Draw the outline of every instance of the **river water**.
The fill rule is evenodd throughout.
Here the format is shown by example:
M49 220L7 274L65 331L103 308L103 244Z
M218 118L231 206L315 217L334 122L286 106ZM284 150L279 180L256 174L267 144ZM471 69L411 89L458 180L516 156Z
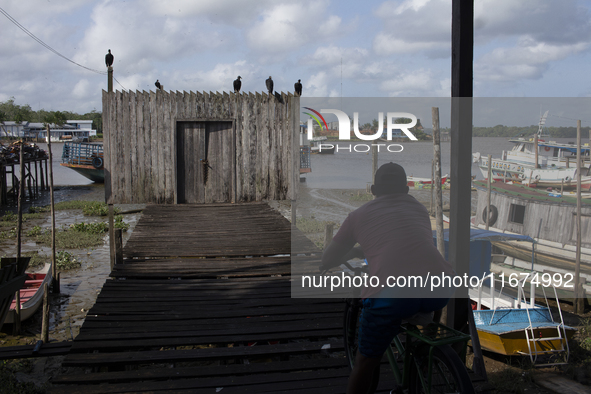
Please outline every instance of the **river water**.
M309 188L344 189L364 189L372 179L372 153L354 152L355 146L349 150L349 146L359 144L356 148L360 151L366 150L365 144L345 142L338 142L338 151L334 155L326 154L319 154L311 155L311 162L312 172L303 176L307 181L301 184ZM397 143L389 149L393 151L403 148L401 152L388 152L387 147L381 147L378 156L378 166L388 162L394 162L404 167L408 176L431 178L433 153L433 142L425 141L426 142ZM479 152L484 156L490 154L498 158L503 150L509 150L514 146L504 138L473 137L472 142L472 152ZM450 154L451 142L441 142L441 164L442 176L450 173L450 167L451 159ZM483 179L476 164L472 164L472 174L479 179Z

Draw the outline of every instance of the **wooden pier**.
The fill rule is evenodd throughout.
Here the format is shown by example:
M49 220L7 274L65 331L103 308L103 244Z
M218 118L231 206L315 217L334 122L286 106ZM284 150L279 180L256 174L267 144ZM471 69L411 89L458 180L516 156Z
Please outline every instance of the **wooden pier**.
M292 235L290 223L265 203L240 204L172 205L151 205L146 208L123 251L124 263L116 265L90 311L62 366L72 368L53 380L53 393L191 392L196 393L344 393L349 372L343 350L342 332L343 302L339 299L291 299L290 274ZM319 250L299 234L301 252L309 252L308 265L319 265ZM384 374L380 388L384 393L391 387L393 376Z
M39 194L40 190L49 190L48 173L48 158L39 158L24 160L24 173L25 189L28 193L29 199L36 198ZM17 161L13 163L0 163L0 205L7 205L10 198L17 200L18 194L19 179L15 170L15 166L19 164ZM11 178L11 187L8 186L8 179Z

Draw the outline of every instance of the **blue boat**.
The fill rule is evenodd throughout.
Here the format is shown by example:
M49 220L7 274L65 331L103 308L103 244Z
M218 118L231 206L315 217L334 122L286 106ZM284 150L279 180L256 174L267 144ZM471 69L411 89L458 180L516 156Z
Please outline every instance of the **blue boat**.
M103 145L98 143L88 143L82 142L78 143L74 142L65 142L63 148L62 157L62 161L61 165L65 167L70 168L96 183L104 183L104 160Z

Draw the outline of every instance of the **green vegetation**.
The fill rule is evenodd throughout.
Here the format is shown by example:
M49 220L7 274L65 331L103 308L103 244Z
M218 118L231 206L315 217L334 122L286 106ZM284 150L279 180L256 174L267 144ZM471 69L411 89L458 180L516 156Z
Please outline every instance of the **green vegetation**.
M33 371L33 361L30 359L17 359L13 360L4 360L0 361L0 393L10 393L33 394L40 394L46 392L46 388L38 387L32 382L20 382L15 375L18 373L29 373Z
M31 257L28 268L29 267L30 268L43 266L51 261L50 257L44 255L40 255L37 251L33 251L31 252L27 252L23 253L23 256L27 257Z
M57 269L62 270L68 270L80 267L81 263L69 252L65 251L59 251L56 255L56 265Z
M98 246L103 244L103 238L104 234L99 234L71 229L67 230L56 231L56 247L60 249L83 249ZM36 241L41 244L48 246L51 246L51 231L45 231L44 233L36 237Z
M331 221L323 221L317 220L313 218L298 218L296 224L297 228L301 231L306 234L324 232L325 228L327 224L333 224L335 230L339 227L339 224Z
M507 126L501 125L497 125L493 127L473 127L473 136L478 137L529 137L538 132L539 125L533 125L526 127ZM544 133L548 134L553 138L576 138L577 132L575 127L549 127L544 129ZM588 135L590 127L582 127L581 131L584 135Z
M32 237L37 236L42 234L42 230L40 226L34 226L32 229L27 232L27 236Z
M488 374L489 382L494 389L494 393L503 393L526 394L531 386L533 381L533 374L536 371L529 371L525 372L519 369L507 366L507 368L501 371Z
M91 201L73 200L71 201L65 201L57 203L53 206L55 210L62 210L81 209L85 215L90 216L108 216L108 208L107 204L102 202L96 201ZM42 212L50 212L50 206L45 206L43 207L32 207L28 210L35 213ZM114 209L115 214L119 213L120 209L116 207Z
M374 199L374 195L365 192L365 194L359 191L355 194L356 193L351 193L349 200L351 201L360 202L366 202L370 201Z

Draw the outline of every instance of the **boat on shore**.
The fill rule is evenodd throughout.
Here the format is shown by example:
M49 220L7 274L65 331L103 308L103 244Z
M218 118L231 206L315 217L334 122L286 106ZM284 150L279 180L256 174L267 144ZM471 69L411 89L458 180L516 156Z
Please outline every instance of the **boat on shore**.
M103 145L98 143L72 142L65 142L63 147L62 156L62 166L69 168L77 172L96 183L104 183L104 160Z
M310 144L310 152L313 154L335 154L335 144L329 144L323 143L327 140L327 136L320 136L309 139Z
M418 187L421 185L425 186L430 187L432 183L433 183L431 178L423 178L411 176L407 176L407 186L412 187ZM441 185L445 184L448 178L447 174L441 178Z
M540 119L537 135L528 139L523 138L509 139L514 145L510 151L503 151L500 158L492 158L490 163L487 157L481 157L480 152L473 153L473 161L477 163L484 178L488 179L488 168L490 164L493 180L523 184L533 187L572 189L577 187L577 167L576 163L577 147L574 143L559 143L555 141L546 141L543 137L542 131L548 111ZM591 173L589 167L581 166L581 186L583 190L591 190ZM590 148L589 143L580 147L580 154L583 162L591 163Z
M28 319L35 313L42 304L44 293L44 283L50 284L52 279L50 264L46 264L41 271L34 273L26 273L26 278L23 287L19 290L20 302L20 311L21 321ZM13 298L9 312L6 317L5 323L14 323L15 317L16 300Z

